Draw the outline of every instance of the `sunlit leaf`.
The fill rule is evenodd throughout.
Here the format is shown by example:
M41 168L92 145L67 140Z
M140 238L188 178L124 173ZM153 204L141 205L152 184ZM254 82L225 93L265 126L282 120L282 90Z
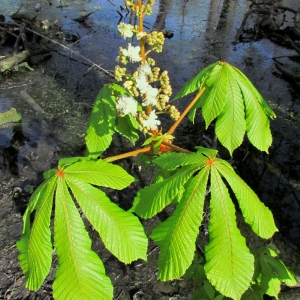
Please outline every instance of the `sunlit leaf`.
M50 217L52 209L53 198L56 184L56 178L53 177L42 184L33 194L28 207L23 217L24 223L21 239L18 241L17 246L20 253L18 257L20 261L20 264L25 275L27 288L35 291L38 290L44 281L50 270L52 259L52 247L50 225ZM35 218L31 227L30 223L31 215L35 210Z
M82 220L68 190L64 180L60 177L57 184L55 209L54 230L54 242L59 264L56 273L56 277L53 284L53 295L55 299L100 299L112 299L113 291L110 279L106 276L104 267L102 262L95 252L91 251L91 243Z
M126 187L134 181L134 178L130 175L122 168L120 166L109 163L103 160L99 159L100 160L92 160L80 161L69 166L63 170L73 177L82 181L100 186L113 188L118 189L122 189Z
M86 143L90 157L96 157L108 148L112 140L112 137L115 131L114 129L116 114L116 98L113 92L113 90L109 85L105 85L100 91L97 97L92 110L86 135Z
M194 122L195 113L198 108L202 108L202 113L207 128L212 121L216 119L215 132L222 145L226 147L231 154L242 142L246 131L250 142L258 149L267 152L272 142L272 136L270 130L269 118L275 118L275 114L250 81L241 71L227 63L223 62L216 62L203 70L184 86L182 90L176 95L175 99L177 99L205 87L204 92L189 112L189 118Z
M159 271L158 278L164 281L179 278L183 276L189 266L191 265L196 247L195 242L199 232L199 226L201 225L203 214L203 208L208 177L208 172L204 169L189 182L180 202L177 206L172 216L165 221L159 224L152 232L151 237L160 247L161 251L158 260Z
M104 192L84 182L78 180L66 172L65 178L74 195L85 215L94 227L99 233L101 238L104 243L106 248L118 258L121 262L129 263L140 258L147 260L146 254L148 241L143 228L137 217L130 213L123 210L117 205L111 202Z
M266 239L270 238L277 230L272 213L259 199L252 189L238 176L230 165L230 164L223 160L217 158L217 162L216 166L221 175L225 177L226 181L228 182L236 197L239 203L243 216L245 220L251 227L254 232L259 236Z
M162 182L156 183L139 190L137 195L134 200L134 212L143 218L150 218L156 214L161 211L169 204L170 204L175 197L184 190L184 185L187 181L192 175L199 167L194 165L189 165L182 168L172 176Z
M221 294L236 299L240 299L241 295L246 291L250 284L254 270L254 259L246 245L245 239L241 234L236 224L235 209L230 197L227 189L215 167L211 166L211 186L210 215L209 232L210 242L205 248L205 254L206 260L205 269L207 277L209 280Z

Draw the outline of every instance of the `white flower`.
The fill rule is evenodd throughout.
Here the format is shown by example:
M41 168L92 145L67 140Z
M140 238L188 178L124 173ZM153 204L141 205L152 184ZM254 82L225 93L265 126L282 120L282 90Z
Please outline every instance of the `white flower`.
M116 27L118 28L118 32L120 35L121 36L125 39L127 38L131 38L133 35L133 31L132 31L134 28L135 27L130 24L126 24L122 22Z
M139 46L133 47L135 46L131 46L131 43L129 43L127 49L123 49L123 55L128 56L131 62L138 62L142 60L142 59L139 54L140 50L140 48Z
M151 71L151 68L146 61L144 62L140 65L141 66L137 68L138 73L140 74L149 75Z
M124 95L119 98L117 103L116 106L117 110L118 110L123 114L125 115L130 114L134 116L136 115L137 111L137 102L130 96Z
M142 105L145 106L152 105L156 105L157 101L156 97L158 94L158 89L153 87L149 85L145 92L146 96L143 100L143 101Z
M147 90L149 86L147 79L147 78L144 74L140 74L136 79L137 86L142 94L146 93Z
M137 40L139 40L143 37L147 35L147 33L145 32L138 32L136 36L137 38Z
M156 127L162 123L157 119L157 115L155 114L155 110L152 110L150 114L149 115L147 120L143 120L142 123L142 124L144 127L148 127L152 130L154 130L158 128Z

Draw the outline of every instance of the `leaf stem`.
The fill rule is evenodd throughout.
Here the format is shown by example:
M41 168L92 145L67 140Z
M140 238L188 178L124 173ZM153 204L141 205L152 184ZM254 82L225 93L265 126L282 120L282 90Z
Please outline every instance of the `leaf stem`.
M174 150L182 153L191 154L192 152L183 148L177 146L172 144L172 143L164 141L162 141L162 145L163 144L173 149Z
M197 94L181 115L179 119L174 123L168 131L168 135L169 133L170 135L175 131L177 127L186 115L190 110L192 107L200 97L203 93L205 89L205 87L203 87Z
M122 154L105 158L103 160L107 161L108 162L116 161L117 160L136 156L141 153L144 153L152 151L152 146L148 146L148 147L143 148L129 152Z

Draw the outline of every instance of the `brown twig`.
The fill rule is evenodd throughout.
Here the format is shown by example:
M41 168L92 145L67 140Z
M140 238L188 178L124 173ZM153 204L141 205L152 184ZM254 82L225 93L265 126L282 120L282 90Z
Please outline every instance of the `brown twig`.
M143 153L152 152L152 146L148 146L148 147L143 148L129 152L122 154L105 158L103 160L107 161L108 162L116 161L117 160L126 158L130 157L134 157L138 155L139 154Z
M108 71L103 68L99 65L91 61L91 60L84 56L79 53L72 50L68 47L47 37L33 30L26 27L25 26L25 30L35 34L43 38L44 39L49 41L60 46L66 50L70 51L71 53L76 55L82 58L87 61L93 66L90 67L95 67L111 77L114 78L114 75ZM13 22L0 22L0 25L8 25L20 27L21 25L17 23Z

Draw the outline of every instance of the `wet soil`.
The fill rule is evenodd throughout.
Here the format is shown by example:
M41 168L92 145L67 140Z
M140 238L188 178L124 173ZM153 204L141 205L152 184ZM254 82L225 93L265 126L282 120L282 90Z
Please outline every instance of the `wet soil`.
M21 12L35 14L38 20L48 20L51 25L43 34L67 47L42 39L38 42L52 49L49 56L32 59L28 62L34 69L34 73L22 68L0 75L0 112L15 107L22 116L22 123L0 131L0 299L51 299L51 285L54 279L56 261L46 281L38 292L28 291L17 258L18 253L15 244L20 237L22 228L22 217L33 189L41 183L43 172L56 166L61 157L85 155L84 136L92 104L102 85L114 80L108 73L113 73L118 49L126 43L117 35L116 26L121 18L125 23L131 20L122 0L106 1L39 1L40 9L36 12L37 1L23 1ZM233 160L239 174L256 192L262 201L271 208L280 231L272 240L264 242L251 235L246 226L240 223L242 230L248 237L250 247L256 247L268 244L280 250L282 259L295 273L300 274L299 239L300 226L299 155L299 104L299 89L295 82L283 77L274 64L273 57L296 54L294 50L277 44L267 38L243 40L236 44L232 43L251 2L244 0L210 1L209 5L205 1L187 0L162 1L155 5L153 16L145 19L147 29L165 29L173 37L166 40L163 53L155 58L159 66L168 70L175 95L183 85L203 68L217 60L224 60L240 68L252 81L277 114L277 119L272 121L273 143L269 154L260 153L245 141L241 148L234 152ZM156 280L158 249L151 241L148 252L148 262L138 261L127 266L119 262L106 251L96 233L90 229L90 234L93 239L93 247L103 260L108 274L114 285L114 299L190 299L195 286L192 280L183 280L162 283ZM205 131L203 122L199 116L194 127L186 119L176 133L176 144L192 150L203 142L203 135L213 138L211 129ZM138 186L134 186L129 190L116 194L110 194L111 198L124 208L129 208ZM110 149L111 153L115 154L132 149L131 144L118 137ZM7 18L20 7L20 1L0 0L1 7L5 7L4 13ZM31 96L48 114L43 115L30 106L19 94L24 91ZM142 179L138 185L142 185L151 180L151 176L143 176L135 173L133 161L128 160L120 163L133 172L135 176ZM282 296L286 299L300 299L298 289L283 291ZM144 222L147 233L162 219L163 215ZM83 24L73 20L90 12L94 12ZM283 1L282 5L300 9L297 1ZM298 62L289 62L288 66L299 73ZM181 111L186 107L189 98L177 103ZM11 54L11 48L0 48L0 55ZM253 16L245 26L251 29L257 16ZM288 14L285 21L292 25L293 19ZM163 127L168 128L170 120L164 120ZM226 159L230 157L224 150L220 149ZM91 63L101 66L106 72L100 70ZM199 240L205 243L205 237L200 234Z

